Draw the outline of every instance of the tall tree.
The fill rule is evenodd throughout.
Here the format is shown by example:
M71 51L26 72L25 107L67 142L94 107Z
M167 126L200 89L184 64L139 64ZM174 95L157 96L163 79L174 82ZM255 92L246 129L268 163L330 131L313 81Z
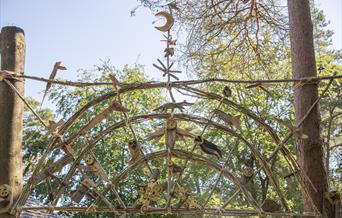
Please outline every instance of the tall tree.
M309 194L313 200L315 205L319 211L326 213L328 217L334 217L330 212L329 204L324 204L324 192L328 192L328 182L326 169L324 165L324 156L322 142L320 135L320 121L319 106L317 103L308 116L299 127L300 130L309 136L308 139L299 139L297 147L297 152L298 160L302 170L301 173L307 175L317 190L316 192L307 182L309 189ZM292 73L294 79L298 79L308 77L317 77L313 38L313 27L311 19L309 0L298 1L296 0L288 0L288 5L291 47ZM318 98L318 84L304 84L297 87L294 91L294 102L296 123L299 124L305 115ZM307 198L302 192L303 205L305 211L313 211Z

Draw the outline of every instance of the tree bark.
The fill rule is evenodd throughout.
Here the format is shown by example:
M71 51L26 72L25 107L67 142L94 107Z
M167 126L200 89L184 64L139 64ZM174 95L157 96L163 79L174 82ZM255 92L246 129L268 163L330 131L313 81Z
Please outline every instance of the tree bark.
M317 104L310 114L298 129L310 137L307 139L299 139L297 146L297 155L299 164L301 168L301 173L307 175L317 190L317 193L306 181L310 196L319 211L323 213L328 217L333 217L331 209L324 199L324 192L328 192L328 177L324 162L323 144L320 135L320 121L319 106ZM288 0L288 5L290 32L292 67L292 75L293 79L297 79L305 77L317 77L313 38L313 28L310 11L309 0ZM302 86L298 86L294 91L294 103L296 124L298 124L304 115L309 109L318 97L318 84L305 84ZM302 191L302 196L303 206L305 211L313 211L307 197Z
M18 96L4 81L0 81L0 167L1 171L0 176L0 184L7 184L11 187L14 201L18 198L22 190L23 181L22 160L22 142L23 120L23 112L24 106L22 101ZM24 31L17 27L2 27L0 38L1 64L1 69L4 70L14 71L18 73L23 73L25 60L25 42ZM23 96L24 94L24 82L19 80L10 80L9 80ZM7 213L8 214L0 214L0 218L15 217Z

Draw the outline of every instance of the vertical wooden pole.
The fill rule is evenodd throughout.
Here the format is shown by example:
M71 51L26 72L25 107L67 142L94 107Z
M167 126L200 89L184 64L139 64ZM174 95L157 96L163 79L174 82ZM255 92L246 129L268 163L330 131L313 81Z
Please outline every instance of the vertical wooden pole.
M323 147L320 132L320 121L319 105L316 105L307 118L298 129L307 135L309 139L302 139L298 140L297 152L298 160L302 173L307 175L317 190L312 189L308 182L306 181L309 193L315 205L320 212L325 213L323 217L334 217L332 213L331 206L324 199L324 193L328 191L328 175L325 168ZM292 78L297 79L308 77L317 77L313 38L313 26L311 18L309 0L288 0L288 5L290 32L292 68ZM296 124L299 122L318 98L318 84L303 84L303 86L298 86L294 91L294 103ZM303 207L305 211L313 211L306 195L302 192Z
M23 181L22 158L22 143L23 121L23 115L24 105L21 99L17 95L4 81L0 81L0 184L7 184L11 187L14 201L18 198L22 190ZM12 26L2 27L0 38L1 68L3 70L13 71L17 73L24 73L25 53L25 42L24 31L17 27ZM23 96L24 94L24 82L21 80L9 80ZM8 214L0 214L0 218L15 217Z

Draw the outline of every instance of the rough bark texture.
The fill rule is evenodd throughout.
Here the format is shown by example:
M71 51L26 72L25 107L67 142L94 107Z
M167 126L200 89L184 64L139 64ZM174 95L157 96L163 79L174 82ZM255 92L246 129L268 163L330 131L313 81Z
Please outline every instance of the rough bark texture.
M8 184L11 186L13 195L15 201L22 190L23 179L22 164L22 141L23 119L23 112L24 106L21 100L4 81L0 81L0 167L1 171L0 176L0 184ZM1 31L0 45L1 57L1 69L23 73L24 69L25 55L25 46L24 31L17 27L4 27ZM24 85L23 81L11 80L10 81L23 96L24 94ZM0 218L15 217L8 214L0 214Z
M329 215L330 208L324 201L323 195L328 189L327 174L324 163L324 156L321 138L320 137L320 121L319 106L317 105L299 128L302 132L310 137L307 139L298 141L297 150L298 160L302 170L302 173L306 173L318 191L316 193L306 181L309 193L315 204L318 210L322 212L326 211L328 217L334 217ZM292 68L292 74L294 79L306 77L313 77L317 76L313 39L313 28L310 11L309 0L288 0L288 4L290 31ZM298 123L318 97L318 84L308 84L299 87L294 90L294 102L296 123ZM305 211L312 211L307 197L302 191L302 197Z

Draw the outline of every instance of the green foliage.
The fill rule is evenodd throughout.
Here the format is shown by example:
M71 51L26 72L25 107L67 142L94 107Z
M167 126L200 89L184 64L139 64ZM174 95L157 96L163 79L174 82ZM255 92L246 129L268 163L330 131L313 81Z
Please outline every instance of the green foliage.
M32 168L37 162L37 160L41 157L40 153L41 154L45 148L45 147L48 142L48 137L44 135L45 131L41 131L44 129L43 125L39 122L35 116L33 116L27 107L25 107L24 118L24 133L23 137L24 161L25 166L24 167L24 177L32 173ZM28 98L27 101L35 111L39 114L42 119L46 121L50 120L54 120L55 116L51 109L40 109L40 103L32 98Z

